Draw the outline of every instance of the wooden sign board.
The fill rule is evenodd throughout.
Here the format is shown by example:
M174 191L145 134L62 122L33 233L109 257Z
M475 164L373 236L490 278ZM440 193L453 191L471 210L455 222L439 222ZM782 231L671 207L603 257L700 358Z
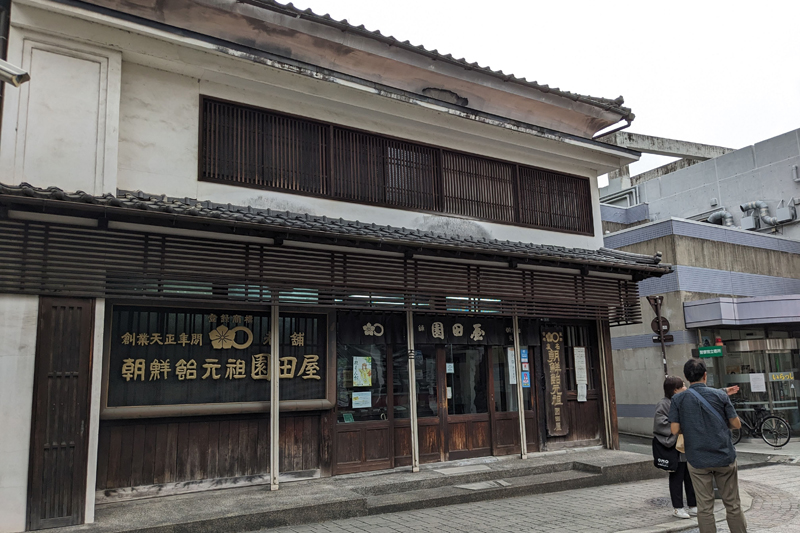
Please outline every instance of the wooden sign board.
M103 418L125 417L131 412L143 417L150 413L163 415L182 414L201 414L213 406L225 405L246 411L270 400L270 313L245 310L114 305L111 314L111 324L105 370ZM280 396L282 401L326 400L328 365L328 327L326 314L292 314L280 317L280 351L279 362Z
M546 384L545 401L547 420L547 430L548 436L563 436L569 434L568 413L566 406L567 401L565 387L565 369L563 331L561 327L545 326L542 329L542 344L543 368Z

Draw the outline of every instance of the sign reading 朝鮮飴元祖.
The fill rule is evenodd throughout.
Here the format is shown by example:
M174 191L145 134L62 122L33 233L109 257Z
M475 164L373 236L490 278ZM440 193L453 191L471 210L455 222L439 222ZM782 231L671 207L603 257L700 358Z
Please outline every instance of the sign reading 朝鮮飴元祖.
M714 357L722 357L724 354L724 346L700 346L698 349L699 357L703 358Z
M547 432L549 436L563 436L569 433L566 404L566 396L564 384L564 353L562 328L554 326L542 326L542 343L543 367L546 383L545 399L547 419Z
M113 309L107 369L107 409L130 407L261 402L268 401L270 396L271 313L210 309L146 307L114 305ZM281 400L313 400L326 398L327 316L323 314L292 314L280 317L279 375Z

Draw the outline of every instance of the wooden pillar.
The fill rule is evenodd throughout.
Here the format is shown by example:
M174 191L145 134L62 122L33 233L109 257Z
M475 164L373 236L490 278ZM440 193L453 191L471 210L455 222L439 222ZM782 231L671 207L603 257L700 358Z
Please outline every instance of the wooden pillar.
M517 397L521 452L521 459L527 459L527 443L525 421L524 399L521 375L521 354L519 338L519 326L518 315L513 315L513 334L515 357L516 364L515 364L517 387Z
M271 490L278 490L279 486L279 460L280 462L279 435L279 358L279 305L271 305L270 362L270 474L270 486Z
M412 472L419 472L419 454L418 431L417 406L416 381L415 372L415 348L414 341L413 310L407 310L407 335L408 357L409 395L410 423L412 444L411 442L412 460Z
M597 334L601 379L602 407L606 446L610 449L619 449L618 423L616 409L615 391L610 333L608 322L604 321L597 321Z

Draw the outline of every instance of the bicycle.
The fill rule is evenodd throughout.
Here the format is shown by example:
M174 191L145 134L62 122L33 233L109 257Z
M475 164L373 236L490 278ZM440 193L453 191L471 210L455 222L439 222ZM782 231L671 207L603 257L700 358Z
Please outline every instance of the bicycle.
M789 425L784 419L779 416L770 414L764 407L758 406L754 406L755 422L751 426L745 418L740 417L742 427L739 429L731 429L732 440L734 445L738 443L741 439L743 431L746 430L754 437L761 437L768 445L778 448L784 446L789 442L791 434Z

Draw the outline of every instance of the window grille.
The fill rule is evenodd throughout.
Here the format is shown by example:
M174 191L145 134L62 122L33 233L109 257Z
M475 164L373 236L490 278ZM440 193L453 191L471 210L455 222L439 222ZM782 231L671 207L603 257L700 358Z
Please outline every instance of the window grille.
M489 221L590 235L594 234L590 180L583 178L395 139L384 136L203 97L200 142L200 180L326 197L390 207L457 215Z

